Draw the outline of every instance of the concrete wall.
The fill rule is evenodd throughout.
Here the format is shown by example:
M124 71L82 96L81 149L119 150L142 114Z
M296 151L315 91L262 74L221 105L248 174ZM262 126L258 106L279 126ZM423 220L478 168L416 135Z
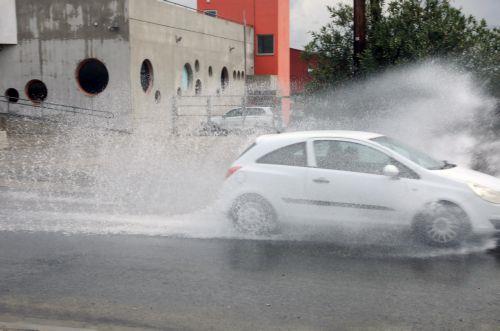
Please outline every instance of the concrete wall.
M0 44L17 44L17 25L15 5L15 0L0 0L0 11L1 15L0 24Z
M131 111L129 69L130 65L129 36L126 0L16 0L18 34L19 38L17 46L9 46L0 51L0 71L2 75L0 82L0 95L10 88L18 89L21 98L27 99L25 92L26 83L34 79L42 80L48 88L47 102L51 102L80 107L114 112L121 120ZM80 89L75 76L79 63L86 58L97 58L107 65L110 79L107 88L101 93L95 96L89 96ZM11 110L28 115L39 112L41 109L11 105ZM122 122L120 126L127 125Z
M219 90L223 100L227 105L240 101L240 97L232 101L224 95L243 95L245 88L245 78L233 80L233 72L244 72L244 34L242 25L211 17L157 0L129 0L130 14L131 72L133 102L137 120L162 120L169 122L171 118L171 98L181 86L181 77L184 64L189 63L193 69L195 83L198 78L202 83L202 95L216 95ZM143 59L150 59L154 69L154 87L148 92L143 92L140 83L140 67ZM248 59L247 68L253 68L253 29L248 29L247 33ZM221 72L224 66L228 69L230 79L229 87L224 92L221 87ZM182 92L184 101L195 95L194 84L192 89ZM161 103L155 103L155 91L160 91L162 98ZM190 110L185 106L185 111L199 112L201 108L194 107ZM195 60L199 60L200 68L196 73ZM209 76L209 66L212 66L213 76ZM193 105L201 101L193 99Z

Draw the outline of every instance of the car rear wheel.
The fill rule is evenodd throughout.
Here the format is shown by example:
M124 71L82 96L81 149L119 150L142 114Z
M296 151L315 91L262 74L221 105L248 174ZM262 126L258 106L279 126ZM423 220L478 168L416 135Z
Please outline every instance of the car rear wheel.
M255 194L248 194L240 197L236 200L231 209L230 214L234 226L238 232L247 234L262 235L267 235L275 233L279 231L277 217L273 207L269 202L260 196Z
M427 209L416 217L414 225L414 231L418 239L429 245L441 247L446 247L455 246L463 242L471 230L470 222L465 212L459 207L450 203L433 203L435 204L429 205Z

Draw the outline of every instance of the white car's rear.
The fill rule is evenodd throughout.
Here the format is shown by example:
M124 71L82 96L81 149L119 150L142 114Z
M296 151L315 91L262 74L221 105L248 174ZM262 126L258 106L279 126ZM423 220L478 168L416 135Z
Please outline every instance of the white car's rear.
M265 233L278 231L283 223L318 224L346 223L371 226L375 224L412 227L416 233L427 242L438 245L449 245L458 243L473 234L491 233L500 227L500 179L435 160L424 154L379 134L347 131L315 131L262 136L236 160L229 171L224 190L224 197L228 203L227 208L237 228L243 232Z

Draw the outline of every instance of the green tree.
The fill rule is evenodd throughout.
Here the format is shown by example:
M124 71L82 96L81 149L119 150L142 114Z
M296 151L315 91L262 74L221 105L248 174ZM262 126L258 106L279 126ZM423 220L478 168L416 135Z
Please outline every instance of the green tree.
M500 30L496 28L489 28L486 22L464 14L458 9L451 6L448 0L396 0L389 2L384 11L380 10L383 0L371 0L367 12L367 30L368 40L367 47L361 56L359 73L361 77L399 65L434 58L444 59L459 67L473 72L486 82L492 93L500 98ZM318 66L312 71L313 80L308 87L310 91L324 90L340 85L354 78L353 55L353 6L341 4L327 7L331 17L331 22L312 34L312 40L305 48L304 59L314 59Z

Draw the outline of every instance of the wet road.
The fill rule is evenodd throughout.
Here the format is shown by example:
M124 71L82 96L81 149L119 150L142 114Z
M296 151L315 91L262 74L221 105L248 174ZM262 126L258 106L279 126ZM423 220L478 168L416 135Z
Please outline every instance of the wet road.
M5 315L63 320L85 321L91 325L109 325L142 329L181 330L338 330L346 329L393 330L500 330L500 251L430 256L400 255L398 247L368 246L352 247L330 243L287 241L263 241L216 239L187 239L125 235L67 235L51 233L0 232L0 319Z

